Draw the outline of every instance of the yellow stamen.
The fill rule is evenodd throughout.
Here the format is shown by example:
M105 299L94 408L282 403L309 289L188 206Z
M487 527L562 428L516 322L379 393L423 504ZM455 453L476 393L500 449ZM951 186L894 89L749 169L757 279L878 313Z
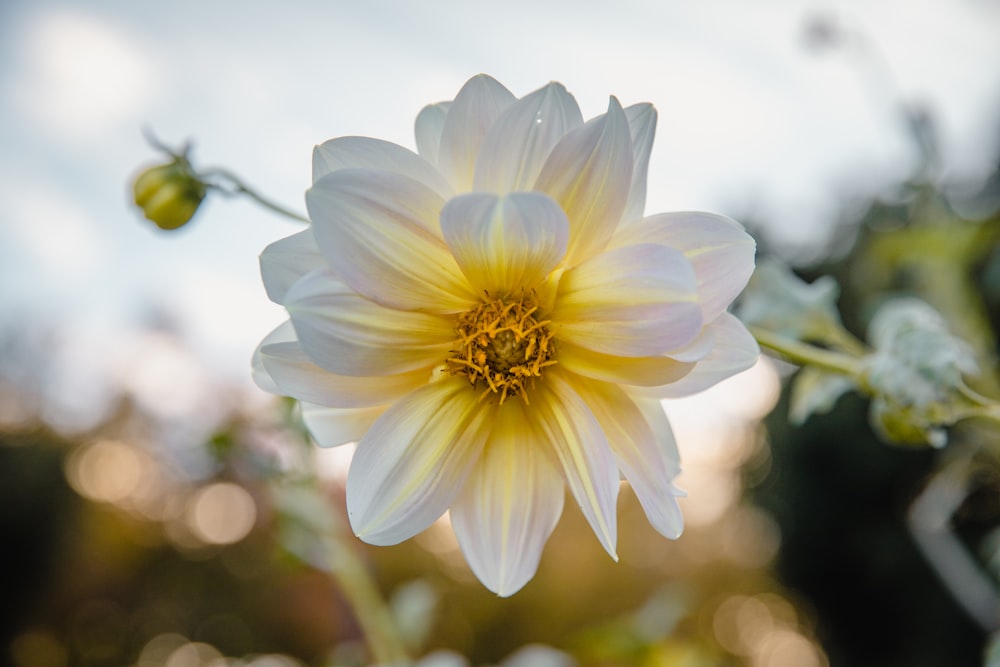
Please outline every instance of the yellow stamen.
M473 386L482 389L480 401L494 396L500 404L512 396L519 396L527 403L526 389L541 373L541 369L557 363L553 358L554 346L548 320L539 320L534 317L539 308L523 296L516 299L490 298L487 293L487 298L475 308L459 315L456 327L458 335L457 347L446 361L445 373L466 376Z

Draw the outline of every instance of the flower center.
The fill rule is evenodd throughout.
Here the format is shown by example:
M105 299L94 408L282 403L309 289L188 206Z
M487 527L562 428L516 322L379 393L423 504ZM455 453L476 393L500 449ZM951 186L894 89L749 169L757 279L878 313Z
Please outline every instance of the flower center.
M538 307L522 297L517 300L496 299L487 301L459 316L456 328L460 337L459 346L446 361L446 372L467 377L472 385L483 390L480 400L493 396L501 403L509 397L519 395L527 402L525 389L535 378L540 377L542 368L557 363L553 359L554 343L548 320L539 321L534 316Z

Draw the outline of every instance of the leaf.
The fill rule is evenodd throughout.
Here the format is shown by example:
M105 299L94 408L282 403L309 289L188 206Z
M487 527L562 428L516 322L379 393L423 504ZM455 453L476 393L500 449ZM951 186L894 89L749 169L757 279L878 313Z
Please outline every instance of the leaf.
M789 421L795 425L802 425L812 414L824 414L831 410L842 395L857 388L854 380L846 376L830 373L811 366L802 369L796 374L791 391L790 398Z

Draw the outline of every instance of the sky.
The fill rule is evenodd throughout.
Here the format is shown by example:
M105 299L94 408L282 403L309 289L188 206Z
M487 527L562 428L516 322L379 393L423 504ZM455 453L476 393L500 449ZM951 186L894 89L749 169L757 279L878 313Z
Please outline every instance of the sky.
M56 361L79 369L74 392L95 376L140 363L135 334L145 322L171 323L210 371L246 383L250 356L259 339L284 319L280 308L265 299L256 259L267 244L300 229L243 200L211 199L188 227L170 235L143 221L129 201L129 179L158 157L141 136L144 127L172 146L192 140L196 165L229 167L263 193L300 211L309 182L312 146L339 135L367 135L413 147L412 122L423 105L452 98L467 78L482 71L494 76L520 97L555 79L576 95L586 118L604 112L610 94L626 105L649 100L659 109L659 124L651 162L647 213L704 208L736 216L751 210L782 248L823 247L845 196L867 196L900 182L912 168L915 153L899 120L901 103L929 110L942 148L942 179L982 180L1000 152L1000 3L993 0L873 0L869 2L627 0L619 2L432 0L421 2L261 1L175 2L6 0L0 9L0 326L50 326L62 334ZM819 20L861 37L852 48L822 52L808 46L807 27Z

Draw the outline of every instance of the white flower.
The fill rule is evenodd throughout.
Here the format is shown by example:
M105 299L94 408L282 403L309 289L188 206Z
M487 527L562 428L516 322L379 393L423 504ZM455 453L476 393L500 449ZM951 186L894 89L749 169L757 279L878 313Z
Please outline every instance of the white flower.
M328 141L314 150L314 186L306 193L312 228L270 245L260 259L269 298L286 307L291 320L263 340L254 364L261 387L302 400L306 423L320 446L358 441L346 488L350 525L361 539L375 545L396 544L424 530L448 509L462 550L479 580L501 596L515 593L534 575L545 543L561 515L566 486L605 548L615 558L616 506L620 473L629 481L653 526L669 538L680 536L682 521L672 481L679 472L678 452L658 399L694 393L752 365L758 354L756 342L726 309L753 272L755 243L735 221L705 212L644 215L647 166L657 114L649 103L624 108L612 97L607 113L584 123L574 98L555 82L518 100L494 79L481 75L469 80L453 101L429 106L416 118L417 153L374 138L346 137Z

